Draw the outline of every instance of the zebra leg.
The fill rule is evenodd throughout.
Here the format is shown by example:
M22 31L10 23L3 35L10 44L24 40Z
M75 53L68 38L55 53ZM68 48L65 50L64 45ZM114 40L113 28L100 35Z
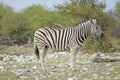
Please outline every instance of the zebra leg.
M42 47L44 48L42 49L40 58L41 60L41 64L42 70L46 72L46 69L44 64L44 60L47 53L47 48L46 47Z
M71 66L72 70L74 70L76 57L77 53L77 48L70 48L71 56Z

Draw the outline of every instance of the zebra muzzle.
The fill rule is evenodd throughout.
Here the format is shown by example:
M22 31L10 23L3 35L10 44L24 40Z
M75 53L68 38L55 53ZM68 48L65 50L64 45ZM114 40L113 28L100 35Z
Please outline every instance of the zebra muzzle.
M102 32L101 35L98 37L97 38L98 41L100 41L104 38L104 34Z

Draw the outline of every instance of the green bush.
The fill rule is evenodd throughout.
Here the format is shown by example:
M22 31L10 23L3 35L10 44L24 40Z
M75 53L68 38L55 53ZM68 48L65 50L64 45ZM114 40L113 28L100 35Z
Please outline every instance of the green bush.
M94 36L90 36L85 42L85 46L83 47L83 51L89 53L98 52L98 51L106 53L109 52L113 52L120 51L120 48L116 45L120 44L120 41L118 39L114 39L116 38L107 33L105 33L105 36L103 40L101 41L97 41ZM116 43L114 43L115 41ZM118 42L116 42L116 41L117 41Z

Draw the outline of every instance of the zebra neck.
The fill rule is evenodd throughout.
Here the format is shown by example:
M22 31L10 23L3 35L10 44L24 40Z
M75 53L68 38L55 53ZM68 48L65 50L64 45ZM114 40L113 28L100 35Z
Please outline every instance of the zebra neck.
M82 28L77 28L77 36L76 40L78 44L78 45L82 46L82 44L87 38L90 34L90 32L89 28L85 28L81 27Z
M80 30L82 31L78 32L78 34L82 41L85 41L88 37L90 34L88 31L84 31Z

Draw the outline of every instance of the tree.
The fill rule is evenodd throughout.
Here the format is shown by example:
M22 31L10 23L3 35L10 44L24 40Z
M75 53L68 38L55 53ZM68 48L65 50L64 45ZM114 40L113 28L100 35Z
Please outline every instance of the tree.
M26 18L22 15L17 13L11 12L12 13L8 13L8 15L5 15L7 16L2 19L2 27L3 25L2 29L1 33L2 31L2 37L10 37L12 39L18 40L19 42L23 42L23 43L27 41L27 40L30 35L30 30L29 26L30 26Z
M112 30L114 30L114 34L116 34L116 36L120 38L120 2L119 0L116 4L115 13L116 11L115 20L116 21L114 25L114 29Z
M120 1L116 3L116 15L117 17L116 16L117 20L117 26L120 26Z
M13 12L11 7L10 7L6 5L6 6L2 4L4 3L0 2L0 28L1 28L5 26L2 26L2 21L4 17L5 19L6 15L9 15L7 14ZM2 31L4 30L0 29L0 37L2 35Z

